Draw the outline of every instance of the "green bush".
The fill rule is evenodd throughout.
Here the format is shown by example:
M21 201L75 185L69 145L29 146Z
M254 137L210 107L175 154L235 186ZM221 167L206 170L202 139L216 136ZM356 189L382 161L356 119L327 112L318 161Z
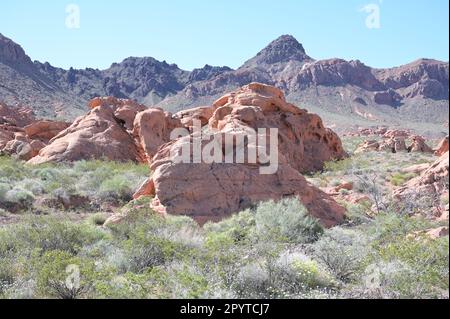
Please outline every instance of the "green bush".
M13 262L8 258L0 258L0 296L8 289L13 285L16 279L16 271Z
M323 229L316 218L311 217L305 208L298 199L285 199L278 202L271 201L258 205L255 216L256 230L256 235L260 240L267 241L273 241L295 243L307 243L315 241L322 233Z
M328 267L328 268L336 278L344 282L348 282L354 280L362 272L366 259L370 253L369 238L360 232L338 227L326 231L322 237L317 242L313 244L313 250L316 257L319 260Z
M38 292L43 296L48 296L63 299L77 299L87 295L93 290L93 282L95 267L93 261L79 258L73 256L67 252L55 250L46 253L34 261L37 272L36 276Z
M99 240L105 236L103 232L91 226L84 224L78 224L62 219L58 219L51 217L30 217L24 222L18 225L12 225L0 230L0 239L5 238L5 241L1 240L0 249L0 253L23 251L21 252L32 251L36 249L43 252L57 250L65 251L70 253L75 254L84 246Z

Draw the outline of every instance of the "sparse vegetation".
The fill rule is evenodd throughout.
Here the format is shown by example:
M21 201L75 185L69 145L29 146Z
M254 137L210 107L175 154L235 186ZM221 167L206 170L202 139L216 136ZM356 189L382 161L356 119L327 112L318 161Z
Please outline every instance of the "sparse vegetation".
M448 298L449 273L448 236L433 240L422 233L443 223L409 214L411 206L400 207L392 204L388 190L395 186L393 180L407 180L413 176L401 173L399 168L423 161L424 155L401 154L399 159L385 153L382 160L376 153L363 157L354 156L341 162L328 163L323 173L310 177L310 181L330 187L341 185L343 181L352 181L356 193L367 196L370 200L356 203L343 202L347 210L347 224L331 229L324 229L317 220L309 216L305 207L296 199L264 202L218 223L208 223L202 227L188 217L176 216L162 217L149 209L149 196L129 202L130 195L141 180L149 174L148 168L129 163L121 164L97 161L78 162L72 165L48 165L31 167L0 156L0 216L18 216L20 220L0 226L0 298ZM105 202L127 212L126 220L106 227L102 226L109 215L101 207ZM375 215L371 190L363 181L377 175L370 183L378 187L381 205ZM88 204L75 210L65 209L63 199L88 198ZM61 206L47 205L48 198L60 200ZM11 210L15 203L26 203L18 208ZM346 196L351 192L346 190L339 195ZM448 196L439 200L448 202Z

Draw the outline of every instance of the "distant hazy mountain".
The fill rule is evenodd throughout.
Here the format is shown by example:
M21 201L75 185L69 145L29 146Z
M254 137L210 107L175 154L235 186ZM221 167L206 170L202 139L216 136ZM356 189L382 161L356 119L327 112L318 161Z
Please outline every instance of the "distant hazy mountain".
M274 85L283 90L290 101L320 114L331 124L342 125L361 123L383 123L390 124L413 123L424 126L428 124L441 125L448 121L449 105L449 63L440 61L423 59L396 68L384 69L373 69L358 61L346 61L341 59L315 60L307 55L304 48L294 37L287 35L281 36L236 70L226 67L215 67L207 65L203 68L190 71L181 70L177 65L158 61L149 57L139 58L131 57L104 70L90 69L80 70L55 68L48 63L32 62L19 45L0 34L0 100L11 105L30 106L39 116L72 118L86 111L86 102L94 96L114 96L134 99L149 106L157 105L172 111L211 103L214 99L228 91L253 81Z

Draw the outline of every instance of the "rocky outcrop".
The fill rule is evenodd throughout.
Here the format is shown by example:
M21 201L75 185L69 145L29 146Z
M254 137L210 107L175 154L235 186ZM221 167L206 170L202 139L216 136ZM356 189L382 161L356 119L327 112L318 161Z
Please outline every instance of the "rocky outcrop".
M178 155L184 151L192 149L195 138L193 134L181 137L162 146L152 160L151 167L154 175L136 192L136 197L147 195L154 196L152 203L153 209L163 214L186 215L193 217L200 223L208 221L217 221L260 202L272 199L277 200L290 196L297 196L313 216L317 217L326 226L332 226L342 222L345 210L328 195L308 183L301 173L321 169L325 161L344 158L346 155L336 134L324 127L319 117L286 102L283 93L276 88L257 83L252 83L217 100L208 111L204 109L188 112L192 115L213 113L208 122L203 129L211 133L213 138L227 134L233 138L217 148L219 156L218 161L207 162L203 159L194 164L194 154L189 154L189 163L178 162ZM255 156L255 162L251 162L248 157L242 163L225 163L224 159L231 151L235 152L240 146L237 141L238 136L258 128L278 128L278 169L272 174L261 174L260 168L264 166L264 160L259 156ZM246 154L261 146L255 142L248 140L245 144ZM206 146L212 140L202 140L201 145Z
M2 153L10 155L19 159L27 161L34 157L38 155L40 150L46 146L42 141L38 140L32 140L28 138L25 134L21 133L16 133L13 139L6 143L6 144L1 151Z
M127 127L134 118L131 116L141 110L141 106L133 104L133 102L119 101L114 99L96 100L90 105L94 108L87 115L79 118L69 127L60 133L51 140L49 145L42 149L37 156L30 160L29 163L34 164L38 164L50 162L75 161L85 159L105 159L117 161L135 161L140 158L138 150L134 140L131 135L127 131Z
M449 151L449 136L446 136L439 144L434 152L436 156L441 156L447 152Z
M47 162L76 161L90 159L104 159L120 161L149 162L161 145L170 141L170 133L174 128L183 126L180 120L173 117L171 113L166 112L158 108L148 108L132 100L122 99L111 97L99 97L90 101L88 105L91 109L88 114L79 118L69 127L53 138L48 145L40 151L38 156L29 161L32 164L39 164Z
M419 194L422 196L433 196L439 198L443 192L448 191L449 175L449 153L447 152L427 169L422 172L421 175L408 181L404 186L395 191L395 197L403 198L411 194Z
M412 145L409 147L408 146L408 151L411 152L431 153L433 153L433 152L432 148L427 145L424 138L420 136L416 135L411 137L412 141Z
M68 123L42 120L36 120L32 111L26 108L14 109L5 105L0 105L0 133L0 153L9 155L22 160L29 160L38 155L39 151L46 146L49 141L61 131L68 127Z
M30 139L42 141L43 143L47 143L53 138L61 132L70 126L70 124L66 122L61 122L45 120L39 120L28 125L24 127L24 132Z
M159 108L152 108L137 114L134 121L134 124L132 133L135 140L142 155L141 156L145 161L150 162L153 157L157 152L160 146L170 141L170 134L175 127L180 127L182 126L181 122L173 118L171 114Z
M23 127L32 123L36 120L33 111L30 109L22 107L17 108L13 108L1 103L0 104L0 125L5 125L17 127Z
M405 136L402 131L389 131L384 135L385 139L379 141L375 140L369 140L365 141L359 145L355 151L355 155L356 154L362 153L370 151L382 151L394 153L403 152L416 152L429 153L433 152L431 148L427 145L424 138L420 136L415 135L411 137L412 142L410 146L406 146Z
M388 130L383 134L383 138L401 138L405 139L409 137L411 134L412 133L408 130L394 129L390 129L392 130Z

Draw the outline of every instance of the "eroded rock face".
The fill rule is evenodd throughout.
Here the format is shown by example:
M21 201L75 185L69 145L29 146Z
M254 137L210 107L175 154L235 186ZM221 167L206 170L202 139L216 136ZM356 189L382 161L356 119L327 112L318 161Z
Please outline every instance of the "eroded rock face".
M19 108L12 108L0 103L0 125L5 125L19 127L23 127L30 124L36 120L32 111L32 110L23 107Z
M24 127L24 131L27 136L31 139L35 139L47 143L53 138L61 132L70 126L70 124L65 122L60 122L44 120L40 120L32 123Z
M0 104L0 153L6 154L22 160L29 160L38 154L40 150L46 146L50 139L69 126L69 124L62 122L48 121L44 120L40 121L35 119L33 112L26 108L13 109L5 105Z
M394 153L403 152L418 152L429 153L433 152L431 148L427 145L424 138L416 135L411 137L412 141L411 145L407 147L404 135L401 131L393 131L388 134L384 134L385 138L382 141L370 140L365 141L359 145L355 151L355 154L371 151L382 151Z
M91 110L87 115L79 118L66 129L51 140L49 145L40 151L38 156L30 161L31 165L49 162L74 161L86 159L107 159L117 161L149 162L161 145L170 141L170 133L174 128L183 126L180 120L173 118L171 113L166 112L158 108L148 108L132 100L109 97L94 98L89 103ZM25 128L37 138L43 136L34 132L37 125ZM56 126L56 122L50 125ZM43 122L38 124L42 126Z
M78 118L72 125L53 138L50 144L41 150L38 155L28 162L32 164L39 164L49 162L73 161L85 159L101 159L103 158L116 161L135 161L138 156L138 152L134 141L124 128L124 123L120 122L115 115L116 109L106 105L101 105L91 110L86 116Z
M412 136L412 145L407 149L411 152L418 152L429 153L433 153L433 152L432 148L427 145L424 138L420 136L414 135L416 136Z
M277 200L291 196L297 196L313 216L318 217L325 226L334 226L344 219L344 209L340 206L328 195L308 183L300 173L321 169L325 161L344 158L346 154L337 135L324 127L319 117L286 102L283 93L276 88L257 83L253 83L219 99L207 110L203 109L189 112L191 118L196 114L212 114L205 129L211 131L214 136L226 133L235 137L252 129L263 128L279 128L278 140L279 160L277 173L264 175L259 172L262 165L259 156L256 163L228 164L223 162L207 163L203 161L196 163L176 163L175 157L183 150L192 148L194 139L192 134L163 145L158 151L152 160L151 168L154 173L151 179L138 190L136 197L147 195L155 196L151 206L161 214L189 215L201 223L208 221L217 221L260 202L272 199ZM251 149L260 146L248 141L247 148ZM236 151L237 142L233 139L231 150ZM226 146L221 153L222 161L225 157Z
M146 108L145 106L140 104L133 100L127 99L120 99L113 97L98 97L91 100L88 105L92 109L101 106L110 107L114 111L114 115L123 126L128 130L132 130L135 117L136 117L137 113L144 111Z
M152 108L137 114L134 121L133 131L133 135L144 160L149 162L156 153L160 146L170 141L170 132L177 127L181 127L182 125L180 121L172 118L171 114L158 108Z
M449 151L449 136L446 136L439 144L436 150L435 151L435 155L440 156L441 156L447 152Z
M34 157L38 155L39 151L46 146L42 141L38 140L32 140L22 133L16 133L13 139L6 143L2 150L2 153L10 155L19 159L27 161Z
M395 196L402 198L407 197L409 194L414 193L422 195L426 195L438 197L444 192L448 190L449 174L449 152L446 152L434 163L427 169L422 172L421 175L407 182L403 187L395 191Z

